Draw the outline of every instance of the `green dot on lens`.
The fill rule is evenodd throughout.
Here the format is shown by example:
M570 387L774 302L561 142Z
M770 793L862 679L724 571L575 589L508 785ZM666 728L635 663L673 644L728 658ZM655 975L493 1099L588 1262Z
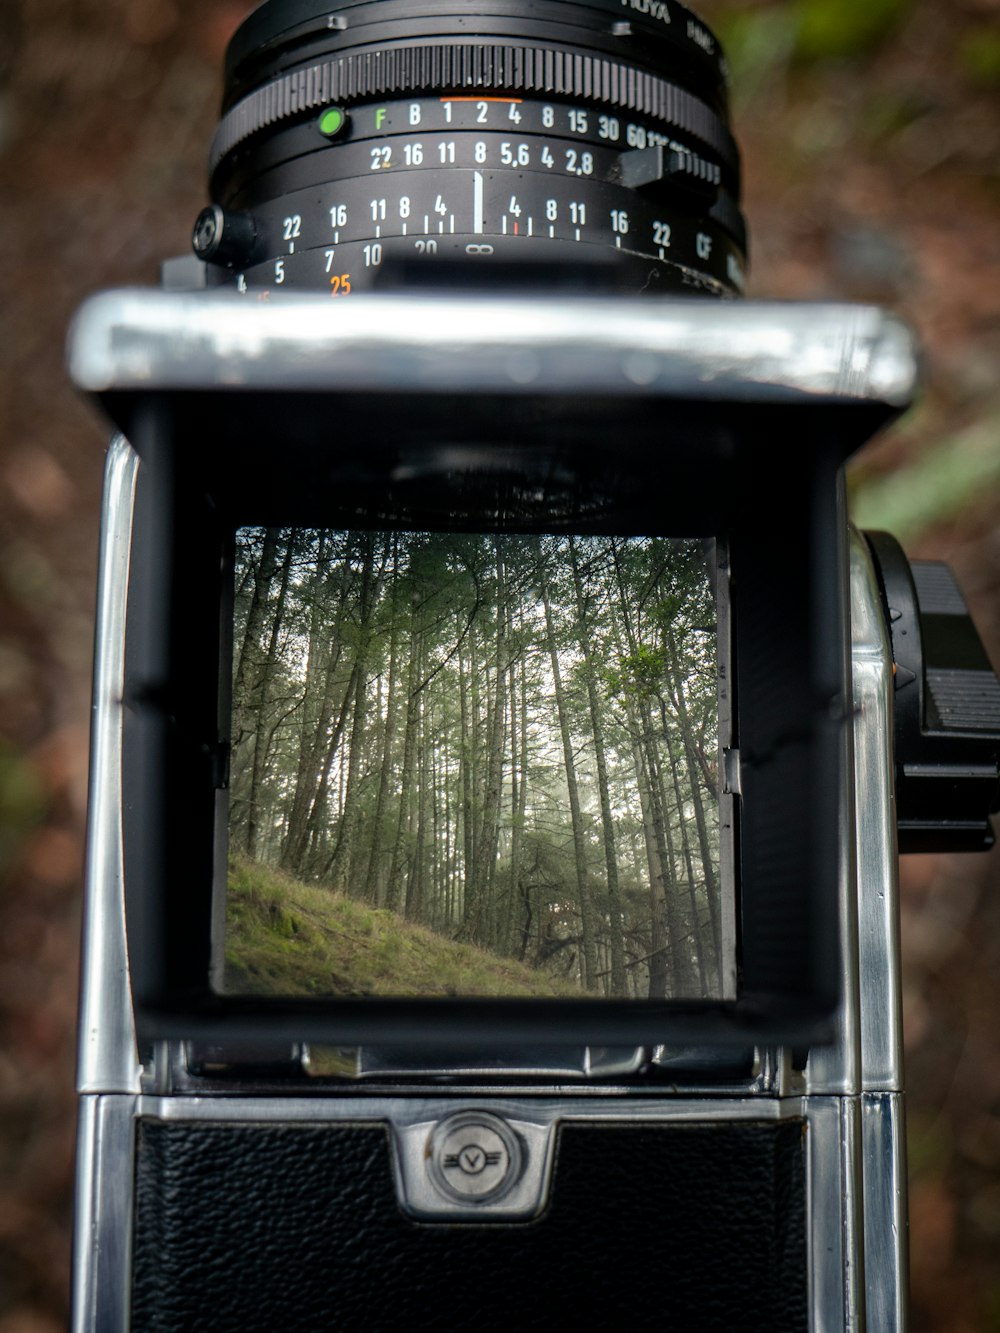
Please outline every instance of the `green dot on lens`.
M319 120L319 128L321 133L328 137L332 137L339 133L346 122L346 116L343 110L339 108L328 108L321 116Z

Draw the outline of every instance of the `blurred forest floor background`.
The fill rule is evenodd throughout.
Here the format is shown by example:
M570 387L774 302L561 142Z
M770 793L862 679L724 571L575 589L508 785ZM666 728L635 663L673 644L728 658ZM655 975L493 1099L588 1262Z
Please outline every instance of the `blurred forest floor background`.
M77 963L98 510L105 426L68 384L62 361L67 323L84 295L103 286L154 282L161 257L186 251L191 222L204 201L204 163L217 112L223 45L249 6L234 0L0 0L0 820L0 1333L56 1333L67 1320L75 1107L73 1088ZM723 37L733 67L735 129L744 149L753 260L752 295L878 301L911 320L926 351L926 390L917 411L866 449L851 471L854 517L864 525L889 527L915 556L951 560L994 659L1000 658L1000 0L703 0L695 6ZM987 857L904 859L903 881L914 1333L1000 1330L1000 858Z

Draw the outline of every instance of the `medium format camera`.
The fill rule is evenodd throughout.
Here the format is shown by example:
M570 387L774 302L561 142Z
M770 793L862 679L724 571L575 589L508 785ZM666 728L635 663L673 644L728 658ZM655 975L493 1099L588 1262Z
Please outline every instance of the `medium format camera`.
M1000 796L1000 688L946 566L909 563L893 538L849 526L842 477L846 459L912 399L916 354L906 328L875 308L745 302L739 155L728 125L725 60L712 33L677 0L425 0L267 0L231 39L207 207L194 224L193 255L165 263L161 290L106 292L84 305L69 340L72 375L114 421L103 516L81 1032L75 1333L463 1329L903 1330L906 1316L906 1224L896 851L984 849Z

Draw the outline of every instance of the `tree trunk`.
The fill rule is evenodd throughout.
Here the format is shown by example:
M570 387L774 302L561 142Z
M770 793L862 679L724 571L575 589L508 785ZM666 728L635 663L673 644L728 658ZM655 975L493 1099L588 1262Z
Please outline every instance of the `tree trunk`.
M281 567L281 576L276 605L272 614L267 646L254 683L256 722L249 792L247 800L247 813L245 847L247 855L253 859L257 859L260 816L260 794L265 775L266 759L273 732L267 721L267 712L277 656L278 641L284 613L294 548L294 536L289 534Z
M482 815L477 841L472 900L466 904L471 930L470 938L484 947L493 947L496 934L496 907L491 890L495 879L505 744L504 719L507 637L506 576L501 539L497 538L495 549L495 577L496 581L495 674L489 701Z
M553 679L557 715L562 743L567 788L570 807L577 883L578 904L581 922L583 977L584 987L589 990L595 985L597 968L592 913L587 881L586 849L573 749L547 582L544 569L540 569L541 591L546 627L547 643Z
M318 808L323 804L317 799L320 788L325 799L329 775L345 718L345 702L350 700L354 685L353 669L347 695L342 695L338 723L330 737L342 650L342 634L348 599L355 579L347 561L350 551L346 551L338 589L336 610L332 625L323 613L325 599L321 594L325 580L322 571L327 549L327 536L324 532L320 538L316 579L313 588L305 687L302 703L302 732L294 788L281 864L284 869L296 874L304 873L311 842L315 841Z
M638 743L640 747L647 791L647 809L660 867L659 881L651 885L651 901L654 937L663 912L666 919L666 943L659 949L655 943L649 971L650 998L661 998L675 992L678 978L677 944L681 933L673 890L673 860L663 803L663 789L648 698L638 690L634 712L638 723ZM621 614L621 625L625 633L629 656L635 663L640 660L638 634L630 612L624 577L617 547L613 547Z
M574 541L570 538L569 544L577 610L577 632L586 683L594 746L602 819L608 898L611 996L622 998L626 993L621 901L604 736L603 722L593 666L595 657L591 640L586 601Z
M259 560L233 684L233 715L232 744L234 749L241 744L246 732L250 730L250 713L256 691L255 684L260 665L259 653L267 616L267 603L276 568L276 558L279 529L267 528L264 533L261 555Z
M392 777L392 761L397 712L399 631L396 600L399 565L399 541L397 533L393 540L393 592L390 610L391 619L388 674L378 787L375 811L372 822L372 838L364 889L365 899L380 906L384 905L385 887L380 867L389 848L382 843Z
M359 775L364 758L367 717L368 685L368 663L371 646L373 620L384 580L388 553L387 548L383 549L381 565L377 575L375 571L375 537L368 532L363 539L363 558L357 651L354 671L355 687L352 726L345 786L337 845L329 870L330 882L348 892L353 888L354 846L359 817Z
M401 912L405 908L407 849L410 819L410 800L412 789L419 708L419 633L415 615L411 622L403 760L399 780L399 809L385 904L390 910Z
M697 829L701 863L712 930L713 947L718 965L721 965L721 935L719 889L701 790L702 765L699 760L690 722L685 694L685 677L680 668L676 646L672 636L667 634L666 643L671 665L673 696L689 773L690 791ZM721 986L721 970L718 978Z

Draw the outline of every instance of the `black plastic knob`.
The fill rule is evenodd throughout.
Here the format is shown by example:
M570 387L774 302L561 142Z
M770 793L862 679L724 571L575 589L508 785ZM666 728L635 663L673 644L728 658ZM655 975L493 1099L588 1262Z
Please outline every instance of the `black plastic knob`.
M1000 685L951 570L941 562L909 562L897 540L885 533L866 533L879 577L892 643L895 677L895 744L897 816L900 852L986 851L996 842L989 816L1000 809Z
M203 209L196 220L192 234L192 247L198 258L208 263L231 268L239 268L251 262L257 238L256 224L253 217L249 214L222 208L218 205L212 205Z

